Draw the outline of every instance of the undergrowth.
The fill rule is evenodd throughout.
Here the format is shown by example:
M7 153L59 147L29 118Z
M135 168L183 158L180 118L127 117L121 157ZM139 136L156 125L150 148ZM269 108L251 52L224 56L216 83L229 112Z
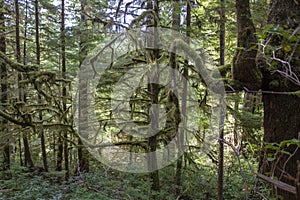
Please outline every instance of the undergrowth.
M45 172L29 171L25 168L21 167L14 167L8 172L0 174L0 199L22 200L43 199L59 200L70 199L89 199L112 200L148 200L155 195L155 199L168 200L182 199L183 200L196 200L217 199L217 165L210 162L204 162L200 163L190 163L183 166L182 181L182 194L180 198L175 195L176 185L174 184L175 170L175 165L164 168L159 171L161 188L160 192L150 192L151 182L148 174L135 174L120 172L105 167L98 163L90 173L83 173L77 176L71 176L68 181L64 181L64 172L58 172L52 171L47 173ZM229 162L225 163L224 176L224 199L244 199L248 196L248 199L261 199L263 198L254 191L255 177L249 165L256 167L257 162L250 163L242 159L238 163L234 156L229 155ZM268 193L267 187L261 186L260 191ZM10 179L5 178L8 173L10 174Z

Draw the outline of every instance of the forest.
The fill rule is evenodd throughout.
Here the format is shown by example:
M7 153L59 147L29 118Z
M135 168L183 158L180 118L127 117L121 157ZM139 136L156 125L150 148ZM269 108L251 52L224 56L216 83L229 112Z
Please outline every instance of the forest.
M0 0L0 199L30 200L35 199L166 200L250 199L273 199L296 200L300 198L300 0L53 0Z

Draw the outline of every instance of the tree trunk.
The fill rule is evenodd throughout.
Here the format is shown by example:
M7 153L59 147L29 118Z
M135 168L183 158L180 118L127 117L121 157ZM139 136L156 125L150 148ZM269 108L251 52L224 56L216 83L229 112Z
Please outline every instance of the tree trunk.
M263 93L264 113L264 141L280 143L281 141L295 138L299 138L300 132L300 100L299 96L285 94ZM274 29L276 32L276 26L283 28L283 32L291 31L291 33L300 27L300 17L299 13L300 7L300 0L288 0L284 1L280 0L272 0L270 3L270 10L268 18L268 24L274 24ZM267 167L263 168L264 172L272 171L277 178L282 181L289 184L294 185L294 182L287 178L284 173L286 173L296 178L297 168L296 161L300 159L300 151L295 152L296 148L295 145L292 145L286 150L293 154L291 156L285 155L272 162L268 162ZM279 34L269 34L266 40L268 46L275 47L288 43L295 52L280 48L273 53L275 54L267 55L271 57L274 55L278 59L289 61L292 71L300 78L300 59L298 43L293 42ZM272 71L266 62L261 62L262 66L261 66L263 77L262 89L265 91L286 92L300 91L300 83L296 84L291 82L290 79L276 72ZM281 195L288 200L296 199L295 195L279 189L276 194ZM277 70L284 71L286 70L286 66L282 61L271 60ZM296 34L299 42L299 30ZM262 61L265 61L266 55Z
M34 164L32 160L30 151L28 139L27 135L27 131L26 130L23 134L23 138L24 150L24 162L25 166L30 167L28 168L33 168L34 166Z
M238 48L234 57L233 62L232 74L236 90L237 89L241 89L245 87L249 89L254 90L260 89L261 85L261 76L259 70L256 66L255 59L257 52L257 44L256 31L253 23L251 17L249 2L249 0L236 0L236 14L237 18L238 38L237 46Z
M20 39L20 35L19 16L19 1L17 0L14 1L15 11L15 30L16 48L16 54L17 62L20 63L21 63L21 56ZM16 72L18 73L18 81L19 97L19 102L24 102L23 95L24 90L20 83L20 82L22 79L22 75L20 72ZM23 166L22 154L21 135L20 133L18 136L19 151L20 159L20 165ZM21 109L20 107L21 113L23 109L23 105Z
M57 145L58 148L57 153L56 167L56 171L61 171L62 169L63 153L63 142L61 133L59 133Z
M180 134L180 138L178 141L178 150L179 148L178 155L180 156L176 162L175 181L176 189L175 187L175 192L176 196L180 196L181 194L182 178L181 180L182 172L182 157L183 137L183 133L179 133L178 132L179 130L178 125L180 125L176 123L175 126L176 135ZM172 22L172 29L178 31L179 31L180 27L180 18L181 8L179 0L173 0ZM174 92L178 94L177 89L175 83L176 83L174 71L173 70L178 70L176 64L176 54L172 52L170 56L170 60L172 71L171 70L170 77L172 85L171 86ZM187 31L190 25L188 22L190 22L190 3L188 0L187 5L187 10L186 21L187 25L186 29ZM182 101L182 107L184 107L183 104L186 105L186 99ZM185 65L184 68L184 73L185 73L187 69ZM185 116L186 112L185 114L183 111L182 116ZM183 84L186 84L185 80ZM174 124L173 120L171 123ZM179 131L183 131L182 129ZM170 103L172 102L167 102Z
M224 184L223 186L224 178L224 142L223 144L224 136L224 128L223 130L224 124L224 120L225 116L223 109L220 113L220 119L219 126L220 130L219 135L219 154L218 159L219 163L218 168L218 200L222 200L223 198L223 190ZM225 64L225 22L226 18L225 13L225 4L224 0L220 0L220 20L221 18L220 27L220 34L219 38L220 44L220 58L219 62L220 66L224 66ZM221 104L221 100L220 100L220 106Z
M257 90L261 88L261 75L257 66L255 60L257 53L257 45L256 30L251 17L250 7L249 0L236 0L236 12L238 35L237 48L233 61L232 73L234 84L235 89ZM248 112L249 110L254 109L254 106L248 103L254 99L256 94L245 91L245 97L244 112ZM236 132L234 134L235 140L238 140ZM245 134L243 134L242 142L245 138Z
M30 150L27 134L29 133L27 132L29 131L25 130L22 135L24 148L24 162L25 166L32 168L34 167L33 159L32 161ZM24 38L27 38L27 33L28 15L28 4L27 0L25 2L25 17L24 22L25 20L24 31ZM26 39L24 39L23 48L23 65L25 66L27 63L26 58L27 60L27 46ZM26 97L25 95L23 86L19 85L19 89L20 91L19 95L19 99L25 103L26 101ZM22 76L20 72L18 79L19 79L19 83L22 79Z
M149 152L147 153L154 152L153 154L149 154L148 157L148 168L150 172L150 177L152 181L151 189L154 191L159 191L160 189L159 173L157 169L157 159L156 155L157 141L157 134L153 135L150 133L152 136L149 137L148 142ZM154 76L156 77L151 77L155 83L151 83L151 84L148 85L148 89L151 95L151 101L152 105L157 105L158 101L159 85L157 84L159 80L159 75L158 73ZM159 116L158 111L156 107L154 107L154 108L149 114L151 118L150 127L151 125L151 131L158 133L158 122L157 120ZM156 49L157 45L157 39L158 35L157 30L154 29L154 38L147 41L147 45L154 47L153 54L153 60L158 59L159 55L158 49ZM158 15L158 2L157 0L151 1L153 0L149 0L148 2L147 0L147 7L148 11L153 9L156 14ZM156 27L158 23L155 19L153 15L153 20L152 24L147 24L150 28L151 30L151 26ZM152 20L147 19L150 23ZM149 19L152 16L148 16ZM156 199L155 195L153 198ZM155 67L158 68L158 65Z
M65 79L66 79L66 57L65 44L66 46L65 39L65 0L62 0L61 5L61 54L62 60L61 58L62 64L61 62L62 68L62 78ZM69 165L68 142L67 143L68 135L68 131L66 130L63 131L64 141L63 145L64 153L64 167L66 172L65 177L66 181L68 179L69 175ZM65 82L63 82L62 93L63 102L62 103L64 113L63 118L63 123L68 123L67 116L67 91Z
M6 119L2 118L1 120L1 124L0 124L2 134L1 139L1 148L3 148L3 152L2 153L3 157L2 162L2 170L6 170L10 168L10 154L9 139L8 122ZM0 61L1 73L1 80L1 109L5 110L6 106L8 103L8 95L7 97L8 88L7 79L8 77L6 64L5 63ZM6 48L5 29L5 25L4 4L4 0L0 0L0 33L1 31L0 40L0 52L4 54L6 53Z
M40 49L39 30L39 5L38 0L35 0L35 25L36 49L36 61L37 65L40 65ZM45 139L44 134L44 130L42 129L40 130L36 130L38 133L40 137L41 143L42 158L43 162L44 171L48 171L47 157L46 152ZM41 110L39 113L39 119L42 123L43 119L43 114ZM42 98L41 95L38 95L38 102L40 103L42 102Z
M86 80L81 80L79 77L79 105L80 105L78 109L79 117L80 120L78 130L81 136L85 136L84 135L88 129L88 120L87 105L88 101L87 96L87 84ZM80 45L80 50L79 54L80 58L80 65L82 64L83 60L87 54L87 37L86 32L88 31L87 24L85 9L87 2L86 0L81 0L81 24ZM89 153L85 147L84 146L82 141L79 137L78 140L78 159L79 165L77 169L78 172L89 172Z

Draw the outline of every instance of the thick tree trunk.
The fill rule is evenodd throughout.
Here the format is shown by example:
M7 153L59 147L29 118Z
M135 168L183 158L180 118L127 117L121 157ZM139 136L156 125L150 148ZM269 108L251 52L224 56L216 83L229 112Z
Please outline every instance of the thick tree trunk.
M264 129L265 133L264 140L266 142L274 142L279 143L284 140L297 139L300 134L300 100L299 96L286 94L271 94L263 93L264 113ZM276 26L280 27L286 30L290 30L293 31L300 27L300 17L299 13L300 7L300 0L288 0L284 1L280 0L272 0L270 4L270 12L268 18L268 24L274 24L274 31ZM269 164L264 169L265 172L272 171L277 178L282 181L289 184L294 185L294 181L291 181L286 175L288 174L296 178L297 168L296 160L300 160L300 152L299 150L295 152L296 148L293 144L287 149L292 155L283 155L274 161L266 163ZM300 91L300 85L291 82L287 77L275 72L265 63L262 67L263 81L262 88L264 91L287 92ZM266 40L269 46L277 47L284 44L284 42L288 42L292 48L297 49L295 52L291 51L287 51L282 48L277 50L273 55L267 55L271 57L274 55L279 59L288 60L291 66L291 70L300 78L300 63L299 46L296 42L292 42L285 38L277 34L270 34ZM279 189L276 194L281 195L288 200L296 199L295 195ZM285 71L286 67L283 62L273 60L272 62L277 69L278 70ZM299 32L295 34L299 41Z
M245 87L252 90L256 90L260 88L261 84L261 76L259 70L256 66L255 58L257 53L257 44L256 31L253 23L251 17L250 9L249 0L236 0L236 14L237 18L238 38L237 46L238 48L234 57L233 62L233 66L232 70L233 78L236 89L241 89Z
M294 138L298 138L300 134L300 98L296 96L288 95L274 95L270 94L268 95L264 95L263 99L264 105L264 130L265 132L264 141L270 143L276 142L279 143L284 140L289 140ZM273 162L269 162L264 172L274 171L274 175L282 181L291 185L294 185L294 181L292 181L285 176L288 174L295 177L297 172L297 160L300 160L300 152L299 150L295 152L296 149L294 145L287 149L293 156L288 155L284 155ZM296 199L294 195L278 189L278 194L284 196L284 199ZM280 161L277 163L275 162Z
M236 0L236 7L237 27L238 35L237 48L236 53L233 59L233 64L232 73L234 84L235 89L244 89L257 90L261 88L261 75L257 66L255 60L257 53L257 45L256 30L251 17L250 7L249 0ZM249 112L255 106L248 103L254 99L256 94L252 93L248 93L246 90L245 97L244 112ZM235 141L238 140L236 132L234 132ZM246 138L244 133L243 135L242 141L247 140Z

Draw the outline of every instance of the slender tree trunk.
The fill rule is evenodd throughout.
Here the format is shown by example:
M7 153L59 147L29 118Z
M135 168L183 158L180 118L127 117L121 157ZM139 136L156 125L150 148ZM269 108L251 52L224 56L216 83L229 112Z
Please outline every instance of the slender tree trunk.
M24 166L23 157L22 158L23 153L22 148L21 138L22 136L20 132L18 135L18 142L19 154L20 166Z
M16 37L15 35L16 41L16 54L17 62L20 63L21 63L21 56L20 39L20 35L19 18L19 1L17 0L14 1L15 11L15 31ZM24 102L23 98L22 100L23 94L23 89L20 83L20 82L22 79L22 75L19 71L18 74L18 82L19 96L19 100L20 102ZM21 139L22 135L20 134L17 136L19 137L18 139L20 159L20 165L23 166L22 151ZM21 112L24 109L20 108Z
M178 148L178 157L179 157L176 163L176 167L175 180L176 188L175 192L177 196L181 196L182 179L182 175L183 155L182 157L183 151L183 147L184 143L185 135L186 134L184 128L180 128L178 127L180 122L184 124L183 125L182 127L186 127L186 112L187 90L188 68L188 60L185 60L184 62L183 77L186 78L182 80L183 82L182 100L180 109L181 111L181 115L179 111L179 113L180 117L184 118L176 123L176 130L179 135L178 144L177 142ZM179 5L180 1L174 1L173 13L173 20L172 25L175 30L180 28L180 24L181 8ZM189 39L190 35L191 21L191 2L188 0L186 3L186 31L187 41L185 41L189 44L190 43ZM171 67L176 68L176 61L175 56L172 52L171 57L171 63L173 63ZM175 88L175 85L171 86ZM173 77L175 77L174 74Z
M29 131L25 130L22 135L24 148L24 162L25 166L32 168L34 167L33 159L32 161L30 150L27 134L29 133L27 132ZM26 41L27 35L28 14L28 4L27 0L25 2L25 17L24 22L25 20L24 31L24 36L23 53L23 64L26 65L27 61L27 45ZM26 97L24 91L24 87L20 85L19 86L19 91L20 89L19 98L25 103L26 101ZM20 83L21 79L22 81L22 76L20 73L18 78Z
M62 78L65 79L66 79L66 63L65 38L65 0L62 0L61 7L61 44L62 70ZM64 146L63 144L64 152L64 168L66 172L65 177L67 180L69 176L69 163L68 144L67 140L68 138L68 131L66 130L63 131L64 141ZM67 89L64 81L63 84L62 91L63 103L63 112L64 110L63 121L64 123L68 123L67 116Z
M1 124L0 124L2 134L1 139L1 148L3 148L3 153L2 151L3 158L2 163L3 161L2 170L6 170L10 168L10 152L9 139L8 122L6 119L2 118L1 120ZM1 68L1 72L0 76L1 80L1 109L5 110L6 107L8 103L8 94L7 96L8 88L7 80L8 76L7 71L7 67L5 63L0 61ZM0 36L0 52L1 52L5 54L6 52L6 48L5 29L5 24L4 5L4 0L0 0L0 32L2 33Z
M79 106L78 110L80 122L79 125L78 130L81 136L85 135L88 129L88 118L87 105L88 101L87 96L87 84L86 80L79 79ZM86 0L81 0L81 24L80 45L80 50L79 54L80 58L80 65L81 65L84 59L87 54L87 36L86 34L88 30L87 29L88 24L87 23L85 9L87 2ZM89 153L87 150L84 146L82 141L79 137L78 140L78 159L79 165L77 170L83 172L89 172Z
M159 173L158 173L156 152L157 144L157 134L153 135L150 133L152 136L149 137L148 140L149 153L154 151L154 153L148 155L148 168L150 172L150 177L152 181L151 189L154 191L159 191L160 189ZM158 105L158 101L159 85L157 84L159 80L159 74L157 73L152 78L155 83L148 84L148 89L151 94L151 101L152 105ZM152 108L154 108L149 114L151 118L150 127L151 125L151 131L157 133L158 129L158 120L157 122L159 115L158 110L155 106ZM154 47L153 54L153 59L158 59L159 55L158 49L156 49L158 36L157 30L153 30L152 28L154 36L153 40L149 38L146 42L148 46ZM147 9L150 10L150 9L155 11L154 12L158 15L158 2L159 1L155 0L154 1L150 0L148 1L147 2ZM157 22L153 16L148 16L148 21L152 23L153 24L148 24L149 28L153 27L157 27L158 22ZM151 17L154 20L150 20ZM158 69L158 66L154 67ZM152 198L156 198L155 196Z
M223 189L224 169L224 141L223 143L224 137L224 131L223 131L225 112L224 114L223 109L220 113L220 121L219 126L220 130L219 135L219 144L218 171L218 200L223 200ZM220 58L219 62L220 66L224 66L225 64L225 22L226 18L225 13L225 4L224 0L220 0L220 40L219 38L220 44ZM222 105L221 101L223 101L224 100L220 100L220 105Z
M39 1L37 0L35 0L35 25L36 49L36 61L37 65L40 65L40 49L39 30ZM47 171L48 171L47 157L46 152L46 147L45 142L44 131L42 128L41 130L37 130L40 136L41 144L42 157L44 170ZM39 113L39 120L42 121L43 121L43 114L41 110ZM40 104L42 102L42 98L41 95L38 95L38 100Z
M60 37L61 53L61 71L62 79L65 74L65 55L64 32L64 0L62 0L61 3L61 25L60 29L61 33ZM59 136L57 142L58 151L57 152L57 158L56 169L57 171L61 171L62 169L63 156L64 146L63 139L62 139L64 131L60 131L59 134ZM62 87L62 95L63 103L62 101L63 110L64 112L65 97L63 93L64 93L64 84ZM64 119L61 119L62 123L64 122ZM61 117L64 118L64 116Z
M21 63L21 56L20 39L20 35L19 18L19 0L15 0L14 2L15 6L15 32L16 36L15 34L16 40L16 56L17 62Z
M181 185L182 165L182 158L181 154L182 146L182 139L184 138L180 137L177 144L179 150L178 151L178 155L180 156L176 162L175 181L176 189L175 187L175 192L176 196L180 196L181 192ZM172 22L172 29L177 30L179 30L180 26L180 18L181 10L180 1L178 0L173 0ZM171 74L171 81L172 85L171 86L173 90L177 93L176 87L175 83L176 83L175 77L174 70L177 70L176 61L176 54L172 52L170 56L170 61L172 70L170 76ZM175 127L176 134L181 134L179 135L182 136L182 135L183 134L178 132L183 130L179 130L178 125L176 122ZM189 7L189 2L187 2L187 11ZM187 18L189 18L190 17L187 12ZM183 68L186 69L186 68L187 67ZM167 102L170 103L172 102Z
M284 140L299 139L300 131L300 100L299 96L282 94L281 95L275 94L263 93L264 113L264 141L272 143L273 142L279 143ZM270 3L270 10L268 18L268 24L273 24L286 30L287 32L288 28L292 32L300 28L300 17L299 13L300 7L300 0L288 0L284 1L278 0L272 0ZM300 151L296 149L295 145L291 145L285 150L290 151L291 155L284 154L283 156L272 162L268 162L268 166L263 169L265 173L271 171L279 180L289 184L294 185L294 181L292 181L285 175L289 174L291 176L296 177L297 169L297 160L300 160ZM286 92L300 91L300 84L292 83L289 78L285 77L281 74L273 73L267 64L264 59L259 58L258 60L264 62L258 62L261 66L263 77L262 89L265 91ZM270 57L274 55L279 59L289 61L291 71L300 78L300 55L298 50L294 51L287 51L282 48L277 50ZM288 42L292 49L299 49L299 44L277 34L269 34L267 39L269 47L277 47ZM286 199L292 200L297 199L296 196L285 191L278 189L277 194L282 196ZM283 71L287 70L286 65L282 62L273 61L277 69ZM294 34L299 38L299 31Z
M152 133L150 133L152 136L150 136L148 140L149 152L154 152L151 154L149 154L148 161L148 168L150 172L150 176L152 180L152 184L151 189L155 191L159 191L160 190L160 186L158 170L157 163L156 151L157 145L157 134L153 135L153 132L158 133L158 119L159 115L158 110L155 106L152 111L149 112L149 113L151 120L150 125L151 123L151 129ZM148 89L150 92L152 96L151 97L151 101L152 105L158 105L158 101L159 85L154 83L150 83L152 84L149 84ZM159 79L158 75L157 77L154 77L155 80Z

